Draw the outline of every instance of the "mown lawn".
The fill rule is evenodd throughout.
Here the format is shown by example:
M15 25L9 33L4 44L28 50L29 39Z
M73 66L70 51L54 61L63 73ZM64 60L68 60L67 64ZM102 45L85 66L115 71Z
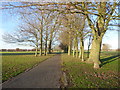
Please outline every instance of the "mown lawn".
M118 75L118 67L119 69L118 62L118 53L116 52L102 52L101 55L101 59L102 63L101 66L103 66L99 69L93 69L93 64L89 64L84 62L81 62L80 59L74 57L74 58L71 56L66 55L68 54L63 54L62 57L62 63L63 67L62 69L66 74L67 76L68 86L66 87L71 88L115 88L119 87L118 84L120 83L118 83L120 72Z
M48 58L52 57L54 54L49 54L46 56L40 56L36 57L33 55L3 55L2 58L2 80L3 82L9 79L10 78L15 76L31 68L37 64L47 59Z

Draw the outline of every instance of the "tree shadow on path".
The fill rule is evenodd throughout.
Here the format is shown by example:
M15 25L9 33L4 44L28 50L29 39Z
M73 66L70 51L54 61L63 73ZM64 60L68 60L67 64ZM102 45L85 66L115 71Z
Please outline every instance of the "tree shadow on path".
M113 55L115 56L111 56L106 58L100 59L101 63L100 67L101 65L101 67L108 63L112 62L118 59L119 55Z

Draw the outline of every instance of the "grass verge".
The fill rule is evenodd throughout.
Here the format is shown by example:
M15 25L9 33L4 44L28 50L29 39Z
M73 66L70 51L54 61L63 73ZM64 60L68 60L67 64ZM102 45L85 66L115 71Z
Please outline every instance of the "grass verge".
M63 54L62 57L62 66L63 66L62 70L66 73L67 76L68 86L66 87L71 88L118 88L119 83L118 83L120 72L118 75L118 56L117 52L111 53L105 52L107 53L103 52L105 53L101 53L101 55L102 67L99 69L95 69L93 68L93 64L89 64L84 62L81 62L80 59L70 56L66 55L68 54Z

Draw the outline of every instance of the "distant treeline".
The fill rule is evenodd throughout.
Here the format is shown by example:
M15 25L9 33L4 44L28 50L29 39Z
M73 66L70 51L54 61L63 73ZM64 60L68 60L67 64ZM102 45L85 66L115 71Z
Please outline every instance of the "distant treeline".
M20 49L16 48L18 49L0 49L0 51L12 51L10 52L17 51L35 51L37 49Z
M18 51L36 51L36 49L0 49L0 51L4 51L3 52L7 51L11 52ZM120 49L110 49L108 50L101 50L104 51L120 51ZM86 49L85 51L87 51ZM55 49L55 51L56 51L56 50Z

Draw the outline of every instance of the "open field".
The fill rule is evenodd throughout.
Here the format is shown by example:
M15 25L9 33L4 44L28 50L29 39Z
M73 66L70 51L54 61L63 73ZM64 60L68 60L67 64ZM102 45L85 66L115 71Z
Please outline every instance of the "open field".
M66 73L67 77L68 85L67 87L78 88L117 88L118 86L118 82L120 73L120 71L118 75L118 68L120 68L120 66L118 66L118 61L119 55L118 57L118 52L102 52L101 55L101 63L102 61L101 68L99 69L93 69L93 65L92 64L88 64L84 62L81 62L80 59L70 56L66 55L68 54L63 54L62 57L62 63L63 67L62 70Z
M48 58L52 57L54 54L48 54L47 56L43 56L45 55L36 57L33 55L6 55L0 56L1 58L2 56L2 78L3 82L9 79L10 78L15 76L31 68L37 64L47 59Z
M3 52L0 52L0 55L34 55L35 53L35 51L19 51L13 52L15 51L11 52L5 52L7 51Z
M8 52L10 51L6 52L7 51L3 52L0 52L0 55L34 55L35 53L35 51L18 51ZM58 53L62 53L59 51L53 51L55 52L51 52L57 54ZM41 52L44 53L44 51ZM39 50L38 53L39 55Z

